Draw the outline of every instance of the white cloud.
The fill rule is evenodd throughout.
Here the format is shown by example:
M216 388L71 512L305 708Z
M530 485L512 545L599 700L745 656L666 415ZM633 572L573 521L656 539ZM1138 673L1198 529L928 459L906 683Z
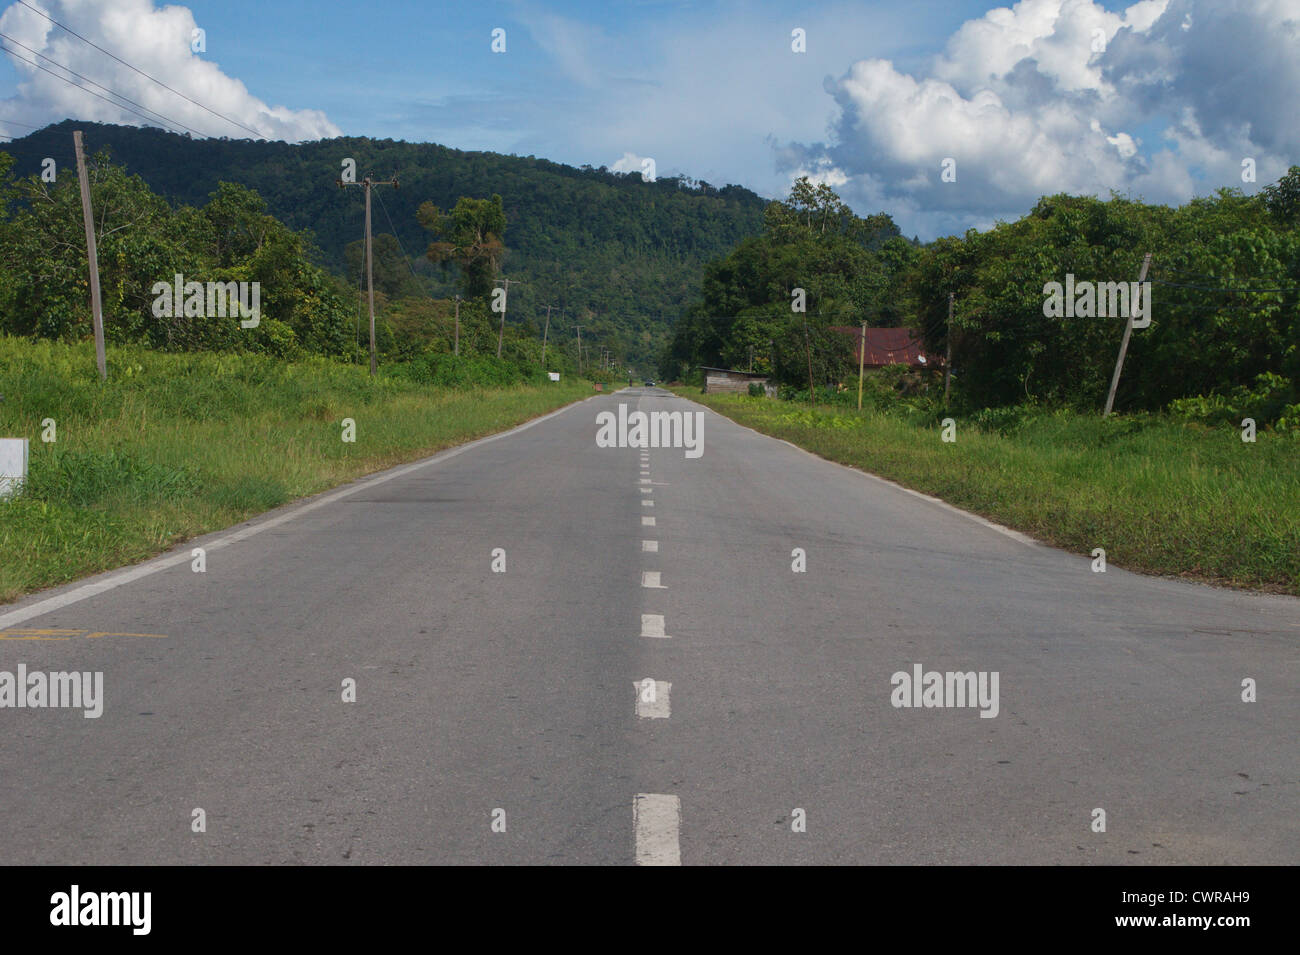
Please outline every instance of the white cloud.
M256 131L266 138L293 142L340 136L342 132L320 110L270 106L250 93L242 82L223 73L218 65L191 51L192 33L198 26L190 9L180 6L155 7L152 0L31 0L32 5L116 56L199 103ZM16 95L5 101L6 113L23 122L42 124L68 118L142 126L147 120L39 69L33 63L107 97L104 91L67 74L55 62L147 108L137 112L153 111L204 135L246 139L252 134L153 82L58 27L26 7L14 3L0 15L0 31L18 43L5 42L5 51L21 78ZM151 117L149 125L182 128ZM42 59L16 45L21 44L49 59Z
M624 152L621 158L608 167L611 171L621 173L636 172L640 172L643 158L632 152Z
M960 26L928 70L905 74L885 59L863 59L825 86L840 108L828 144L789 143L775 150L777 164L791 173L832 168L844 179L843 194L861 211L890 210L906 231L928 235L1022 215L1041 194L1130 192L1152 201L1180 202L1224 185L1239 186L1241 157L1255 157L1261 184L1279 176L1300 151L1300 130L1293 117L1300 86L1300 0L1143 0L1115 13L1090 0L1024 0L1011 8L999 8ZM942 161L956 159L956 182L941 181Z

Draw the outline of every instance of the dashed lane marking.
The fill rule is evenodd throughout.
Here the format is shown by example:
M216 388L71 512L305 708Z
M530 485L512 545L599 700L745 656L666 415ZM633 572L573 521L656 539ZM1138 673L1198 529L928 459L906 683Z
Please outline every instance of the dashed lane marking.
M665 632L665 620L663 614L641 614L641 636L650 638L671 639Z
M634 683L636 698L636 713L639 718L654 719L665 719L671 716L670 697L671 683L647 678Z
M636 844L636 865L681 866L679 841L680 823L680 798L673 795L641 793L634 798L634 824Z

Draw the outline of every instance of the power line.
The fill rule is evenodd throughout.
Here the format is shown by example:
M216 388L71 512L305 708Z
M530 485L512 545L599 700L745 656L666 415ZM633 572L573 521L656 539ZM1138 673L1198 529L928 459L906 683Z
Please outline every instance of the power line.
M382 199L382 193L375 193L375 196L378 200L393 233L391 233L396 240L402 253L403 259L408 266L408 270L412 276L418 282L419 278L414 271L411 265L411 257L407 254L399 235ZM396 172L393 177L396 179Z
M28 60L20 56L13 50L4 50L22 62L37 68L72 86L99 98L120 110L124 110L138 116L148 123L156 123L156 120L137 111L123 105L60 75L36 62Z
M214 110L176 90L84 37L23 0L16 0L20 4L71 35L79 39L154 83L208 112L234 125L251 133L258 138L267 138L264 134Z
M43 54L0 32L0 38L21 47L27 51L104 91L140 109L153 114L163 120L188 130L202 137L207 135L180 122L155 111L79 73Z

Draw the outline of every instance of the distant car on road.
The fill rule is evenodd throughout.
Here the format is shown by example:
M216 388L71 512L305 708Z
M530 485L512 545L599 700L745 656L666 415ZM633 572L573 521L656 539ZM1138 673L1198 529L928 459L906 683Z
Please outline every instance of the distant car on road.
M647 387L653 387L656 383L652 380L645 380L644 384Z

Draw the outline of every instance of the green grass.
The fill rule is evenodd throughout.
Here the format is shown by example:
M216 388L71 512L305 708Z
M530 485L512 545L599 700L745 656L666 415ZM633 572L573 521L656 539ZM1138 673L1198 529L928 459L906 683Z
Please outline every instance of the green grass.
M929 494L1050 543L1085 555L1104 547L1108 564L1150 573L1181 576L1219 584L1300 595L1300 435L1260 431L1256 443L1244 443L1236 428L1212 428L1160 415L1102 418L1066 412L984 416L984 430L970 421L958 421L955 443L943 443L939 425L914 413L808 405L731 395L700 395L697 389L674 390L758 431L790 441L825 458L865 470Z
M257 356L222 354L170 354L129 347L109 349L109 382L97 382L92 347L0 337L0 437L27 437L30 442L29 478L21 496L0 503L0 601L12 601L22 594L156 555L182 540L231 525L263 511L376 471L509 427L591 394L591 384L583 381L457 390L420 385L395 374L370 379L366 369L319 360L291 364ZM356 443L341 441L343 418L356 420ZM54 418L56 441L42 442L43 420Z

